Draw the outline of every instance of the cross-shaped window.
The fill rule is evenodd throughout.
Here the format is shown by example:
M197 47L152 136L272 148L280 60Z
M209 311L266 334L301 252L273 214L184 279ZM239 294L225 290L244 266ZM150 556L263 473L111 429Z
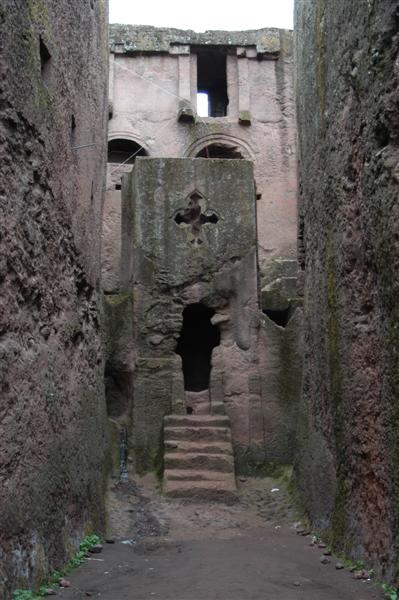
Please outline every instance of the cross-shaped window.
M176 213L174 219L179 226L183 226L189 227L190 236L190 243L196 246L201 245L204 241L201 236L202 228L203 225L209 223L216 224L219 219L218 215L213 210L208 208L203 213L203 208L201 205L201 201L204 197L197 191L195 191L189 195L187 201L187 206Z

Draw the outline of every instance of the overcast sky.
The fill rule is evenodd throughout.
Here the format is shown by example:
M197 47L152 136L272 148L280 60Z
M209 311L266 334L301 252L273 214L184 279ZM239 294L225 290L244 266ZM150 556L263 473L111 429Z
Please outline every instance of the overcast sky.
M293 6L294 0L249 0L242 2L230 0L199 0L190 2L186 0L135 0L109 0L110 22L115 23L154 25L160 27L174 27L184 29L192 29L199 32L211 29L238 30L253 29L259 29L264 27L293 28Z

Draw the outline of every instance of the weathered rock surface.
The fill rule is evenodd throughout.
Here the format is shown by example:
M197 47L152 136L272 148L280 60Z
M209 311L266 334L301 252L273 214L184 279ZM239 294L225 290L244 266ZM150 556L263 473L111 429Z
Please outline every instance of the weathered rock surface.
M398 367L399 295L398 142L398 72L399 25L397 3L386 1L318 2L298 2L296 11L297 91L301 193L299 244L305 276L305 358L302 408L299 420L299 450L296 465L297 482L313 524L327 532L335 549L358 558L362 557L388 576L393 576L397 569L399 536L398 489L398 420L399 374Z
M61 0L33 0L18 2L10 0L1 4L0 19L0 381L0 597L9 599L12 588L37 582L50 571L64 563L88 530L94 528L100 531L103 525L103 488L105 436L105 406L103 388L103 366L98 307L99 247L103 190L106 88L106 6L104 1L78 3Z

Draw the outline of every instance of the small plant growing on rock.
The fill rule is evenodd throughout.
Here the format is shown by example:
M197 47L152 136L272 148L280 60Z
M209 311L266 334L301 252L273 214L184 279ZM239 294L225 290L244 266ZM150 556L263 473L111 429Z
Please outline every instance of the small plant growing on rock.
M14 591L13 596L13 600L40 600L40 597L30 590L29 590L18 589Z
M398 600L398 592L396 588L385 583L382 586L385 596L390 600Z
M86 536L79 545L79 549L72 557L63 569L56 571L54 571L47 584L42 585L36 593L31 590L18 589L13 592L13 600L40 600L43 596L47 596L48 589L52 586L57 585L62 577L70 572L75 568L83 563L86 556L91 548L101 543L99 536L92 534L93 535Z

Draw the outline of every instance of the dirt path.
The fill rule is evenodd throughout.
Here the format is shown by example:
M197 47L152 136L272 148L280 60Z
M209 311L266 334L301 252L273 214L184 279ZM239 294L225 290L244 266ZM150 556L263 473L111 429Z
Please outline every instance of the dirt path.
M71 588L59 589L58 595L66 600L75 600L90 597L108 600L363 600L383 598L380 590L367 580L354 580L349 570L336 570L337 559L323 555L324 550L313 544L310 536L298 535L294 511L286 494L275 481L268 479L246 479L240 482L240 502L231 506L212 504L185 504L180 501L166 501L160 497L154 481L148 478L137 482L114 486L109 497L111 536L115 543L106 543L102 553L93 555L69 577ZM321 558L331 562L322 565Z

